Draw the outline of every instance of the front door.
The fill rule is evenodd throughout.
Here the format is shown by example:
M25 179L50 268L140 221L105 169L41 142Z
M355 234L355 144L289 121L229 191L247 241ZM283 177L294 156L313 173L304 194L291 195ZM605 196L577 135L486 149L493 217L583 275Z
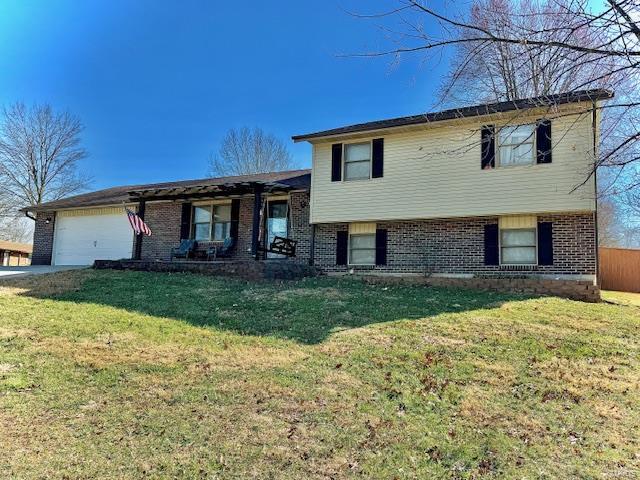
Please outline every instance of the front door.
M267 231L267 249L275 237L276 236L287 238L288 236L288 202L285 200L279 200L277 201L269 201L268 204ZM284 258L284 255L268 252L267 258Z

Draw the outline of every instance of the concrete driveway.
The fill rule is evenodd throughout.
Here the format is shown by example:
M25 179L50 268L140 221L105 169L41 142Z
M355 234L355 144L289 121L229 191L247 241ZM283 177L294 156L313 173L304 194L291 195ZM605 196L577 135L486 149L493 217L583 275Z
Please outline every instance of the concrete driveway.
M12 266L10 267L0 266L0 279L7 278L16 278L21 276L51 273L68 270L87 268L87 266L60 266L38 265L31 266Z

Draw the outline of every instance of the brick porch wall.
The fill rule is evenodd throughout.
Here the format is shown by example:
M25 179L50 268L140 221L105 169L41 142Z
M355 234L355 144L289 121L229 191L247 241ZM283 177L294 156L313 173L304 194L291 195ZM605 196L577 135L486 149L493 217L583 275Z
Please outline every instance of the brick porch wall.
M152 237L143 237L141 260L169 260L172 248L178 246L180 241L181 209L181 203L147 203L145 213L145 221L153 232ZM309 203L309 192L293 192L291 196L290 212L291 220L291 236L298 241L299 255L296 260L307 262L309 258L310 244ZM241 198L240 203L238 237L235 249L230 258L237 260L248 260L253 258L251 254L253 211L253 198ZM205 248L212 242L200 242L200 248Z
M357 271L424 274L472 274L486 276L521 276L529 274L579 275L594 275L596 268L595 238L596 232L593 214L538 215L538 221L553 223L554 265L537 267L532 271L510 271L497 266L484 266L484 225L498 222L497 217L393 222L378 222L377 226L388 230L387 265L372 267L355 267ZM316 228L315 264L326 272L344 272L354 267L336 266L336 232L348 229L348 224L318 224Z
M181 214L181 203L148 203L145 208L144 220L150 228L152 232L152 237L143 236L141 252L141 259L146 260L170 260L171 249L178 246L180 242Z
M54 233L54 228L56 216L54 211L43 211L37 213L34 230L33 247L33 251L31 265L50 265L52 260L52 256ZM47 218L51 219L49 224L45 223Z
M308 263L310 257L311 235L311 226L309 222L309 212L310 196L309 192L294 192L290 194L290 237L297 242L296 261Z

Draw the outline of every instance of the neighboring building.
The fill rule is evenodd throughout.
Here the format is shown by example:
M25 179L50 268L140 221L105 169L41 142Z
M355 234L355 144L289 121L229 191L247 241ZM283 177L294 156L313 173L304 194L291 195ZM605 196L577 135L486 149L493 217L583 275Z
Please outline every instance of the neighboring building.
M33 248L32 245L23 243L4 241L0 240L0 266L21 266L30 265L31 261L31 256Z
M275 234L298 240L298 260L314 264L328 273L404 274L462 278L535 277L594 282L597 274L596 181L591 172L598 143L599 119L595 106L614 95L602 89L566 94L490 104L348 126L294 137L294 141L310 141L313 149L312 171L297 171L113 188L24 209L36 214L34 263L91 263L94 259L129 258L168 260L170 251L183 238L195 238L204 246L230 236L237 239L233 259L263 258L259 252ZM134 239L122 209L125 204L137 209L153 231L153 237ZM266 197L268 209L260 215ZM268 233L261 235L261 221Z

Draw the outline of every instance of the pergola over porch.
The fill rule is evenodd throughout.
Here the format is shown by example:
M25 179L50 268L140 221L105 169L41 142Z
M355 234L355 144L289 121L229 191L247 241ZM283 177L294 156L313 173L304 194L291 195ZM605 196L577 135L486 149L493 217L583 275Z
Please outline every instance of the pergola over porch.
M255 259L259 259L260 247L261 212L264 195L276 195L287 194L292 191L308 189L309 181L309 174L304 174L297 176L281 179L244 179L236 181L229 181L225 179L214 179L197 184L161 186L151 186L128 191L130 201L138 203L138 215L144 220L146 203L153 201L183 201L188 202L208 199L253 197L253 205L251 239L251 254ZM140 260L142 250L142 234L136 236L134 251L134 259Z

